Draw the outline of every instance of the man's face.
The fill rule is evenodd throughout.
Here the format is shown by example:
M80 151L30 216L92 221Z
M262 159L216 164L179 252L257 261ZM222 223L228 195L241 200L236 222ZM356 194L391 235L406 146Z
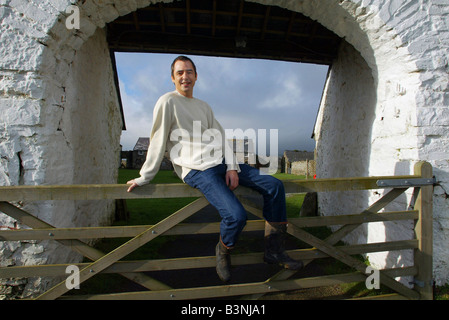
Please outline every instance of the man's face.
M175 85L178 92L186 97L191 98L193 97L193 88L197 79L197 76L193 67L192 63L189 61L183 61L179 60L175 62L172 78L172 80Z

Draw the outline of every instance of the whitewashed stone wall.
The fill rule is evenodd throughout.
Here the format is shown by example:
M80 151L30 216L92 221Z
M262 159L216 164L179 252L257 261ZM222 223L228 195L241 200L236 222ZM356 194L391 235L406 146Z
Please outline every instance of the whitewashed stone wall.
M84 184L95 183L116 183L120 147L121 117L104 29L92 27L92 34L87 35L65 29L65 24L59 27L57 22L68 3L58 5L41 1L0 1L1 36L0 57L0 185ZM24 201L20 205L25 210L53 225L61 227L107 225L112 221L115 205L110 201L62 201L31 203ZM52 241L27 241L10 243L0 242L1 266L45 263L78 262L82 257L71 250ZM43 279L34 279L29 282L7 280L7 284L22 285L25 296L48 285ZM0 218L0 225L14 227L16 221L2 214Z
M417 1L393 0L332 0L310 1L284 0L253 0L259 3L279 6L302 13L316 20L346 40L340 50L356 60L355 66L343 55L335 64L327 85L321 124L317 136L321 137L318 150L318 176L380 175L409 173L417 160L428 160L434 167L435 174L445 190L449 190L448 69L447 53L449 34L448 22L449 8L447 0ZM39 184L104 183L115 182L121 122L103 28L106 23L156 1L144 0L93 0L83 1L55 0L0 0L0 185ZM32 204L24 202L25 209L56 226L107 224L112 211L110 202L100 210L94 203L77 202ZM63 250L53 243L0 243L1 264L6 265L41 262L74 261L80 258ZM434 232L435 242L434 271L437 284L449 283L449 251L446 246L449 235L449 203L442 188L436 186L434 200ZM75 2L81 10L80 30L68 30L65 25L67 7ZM355 238L359 241L378 235L378 231L364 230ZM375 193L360 196L361 205L378 197ZM344 126L349 120L364 123L367 127ZM13 226L14 222L2 215L1 225ZM26 284L28 293L38 286L38 281ZM348 135L357 140L356 147L349 144ZM340 207L345 204L337 198L332 205ZM385 264L388 259L380 257L376 263ZM361 108L360 96L368 99ZM361 147L364 152L361 158L356 156ZM328 214L326 207L323 201L323 213ZM335 158L348 160L334 162ZM328 117L335 113L335 120Z
M372 132L372 127L376 117L375 112L377 100L373 76L365 61L355 49L344 41L340 48L339 57L332 66L326 83L316 129L317 151L317 174L319 178L355 177L370 176L370 162L373 157L371 145L373 139ZM320 212L324 215L355 214L362 212L375 200L384 194L384 191L375 190L373 191L358 191L319 193L319 202ZM413 223L407 222L374 223L363 224L344 238L344 242L361 244L372 242L403 240L412 238ZM371 264L379 268L404 266L412 264L413 258L411 250L405 251L376 253L367 255ZM405 210L410 199L402 195L393 205L388 206L389 210ZM388 174L409 174L409 163L402 160L392 167L396 171ZM391 156L386 152L377 152L378 156L382 156L389 160ZM380 121L392 121L384 116Z
M310 13L330 29L343 36L355 50L351 50L346 43L341 48L348 56L341 55L335 63L326 88L320 116L323 121L315 134L322 139L318 143L318 159L317 176L338 176L412 174L414 163L420 160L429 161L434 168L434 173L441 185L435 187L434 202L434 275L437 286L449 282L448 220L449 216L449 204L446 192L449 188L449 152L448 84L449 1L341 1L341 7L347 10L347 19L325 19L321 20L318 13ZM412 234L412 225L401 224L375 224L359 229L357 234L348 237L347 241L358 242L392 240ZM346 205L343 197L323 195L320 202L322 214L335 214L336 210L356 213L366 203L372 203L383 194L363 193L356 200L354 205ZM409 251L400 254L374 254L370 256L371 263L378 266L397 266L411 264L412 255ZM366 62L362 75L365 79L369 67L372 77L372 85L354 83L350 78L358 72L350 59L359 62L361 56ZM404 210L407 206L410 197L402 197L389 209ZM366 95L367 90L374 94L371 107L367 108L363 100L356 97ZM344 108L351 110L358 110L355 115L340 109ZM368 122L365 116L373 118ZM355 140L354 146L349 139ZM337 136L329 136L331 132Z
M369 172L371 132L371 127L374 120L374 111L376 103L376 95L373 76L365 61L353 47L344 41L340 47L338 60L333 64L326 82L315 131L315 138L317 142L316 166L317 166L317 178L331 178L363 176L368 176ZM322 214L331 215L355 213L359 212L368 206L369 194L365 192L331 192L319 194L319 203ZM361 237L360 241L353 239L346 239L350 241L364 242L366 238L366 232L362 232L360 227L357 233L353 231L349 236Z

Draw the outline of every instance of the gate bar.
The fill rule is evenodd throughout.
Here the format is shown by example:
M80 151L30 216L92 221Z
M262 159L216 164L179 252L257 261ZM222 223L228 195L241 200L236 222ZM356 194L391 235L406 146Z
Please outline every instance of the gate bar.
M81 283L98 273L130 253L158 236L206 206L210 203L204 198L200 198L181 209L171 215L145 231L125 243L92 263L83 269L79 271L79 281ZM66 285L65 280L57 285L40 295L35 299L54 299L69 291Z
M419 212L419 218L416 223L415 228L416 237L419 241L419 246L414 252L414 265L418 267L419 272L413 281L416 283L415 288L421 295L421 299L432 300L433 298L433 186L431 185L421 187L415 203L415 207ZM430 179L433 175L432 170L432 166L426 162L420 162L415 165L414 173ZM422 286L418 285L420 282Z
M43 221L27 212L16 207L6 202L0 202L0 210L11 217L15 219L19 222L33 228L40 229L55 229L55 227ZM73 250L94 261L105 255L102 251L92 247L77 239L67 239L65 240L56 240L61 244ZM130 273L119 273L124 277L137 283L150 290L158 290L169 289L171 288L161 282L141 273Z

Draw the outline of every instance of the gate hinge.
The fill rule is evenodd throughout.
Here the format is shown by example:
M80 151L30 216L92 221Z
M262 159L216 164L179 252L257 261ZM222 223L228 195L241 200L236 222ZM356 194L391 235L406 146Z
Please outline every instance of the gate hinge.
M408 283L411 284L412 284L416 285L421 288L425 288L424 287L426 283L426 281L419 280L415 279L414 279ZM432 279L428 281L428 284L431 286L435 285L434 284L434 280Z
M376 182L377 186L381 188L407 187L415 187L422 186L435 185L436 183L436 178L434 177L432 178L417 178L403 179L399 179L377 180Z

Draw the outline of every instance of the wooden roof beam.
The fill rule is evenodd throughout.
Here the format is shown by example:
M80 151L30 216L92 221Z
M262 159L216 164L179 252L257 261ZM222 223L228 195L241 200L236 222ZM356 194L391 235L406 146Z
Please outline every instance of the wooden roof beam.
M289 25L288 23L288 28L285 35L285 40L288 40L289 36L290 36L293 25L295 21L296 13L297 12L292 12L290 16Z
M214 0L213 3L212 20L212 25L211 32L212 36L215 36L216 26L216 22L217 4L217 0Z
M271 7L269 6L266 7L266 8L264 20L262 30L260 39L262 40L266 37L265 36L267 30L267 26L269 19Z
M191 34L191 19L190 4L190 0L186 0L186 24L187 34Z
M134 25L137 31L141 30L140 29L138 16L136 11L134 11L133 14L133 19Z
M165 22L164 12L164 8L162 4L163 3L159 3L158 5L159 7L159 11L160 21L161 31L164 32L166 31Z
M243 14L244 2L244 0L241 0L240 3L240 5L238 15L237 31L236 35L238 36L240 34L242 18Z

